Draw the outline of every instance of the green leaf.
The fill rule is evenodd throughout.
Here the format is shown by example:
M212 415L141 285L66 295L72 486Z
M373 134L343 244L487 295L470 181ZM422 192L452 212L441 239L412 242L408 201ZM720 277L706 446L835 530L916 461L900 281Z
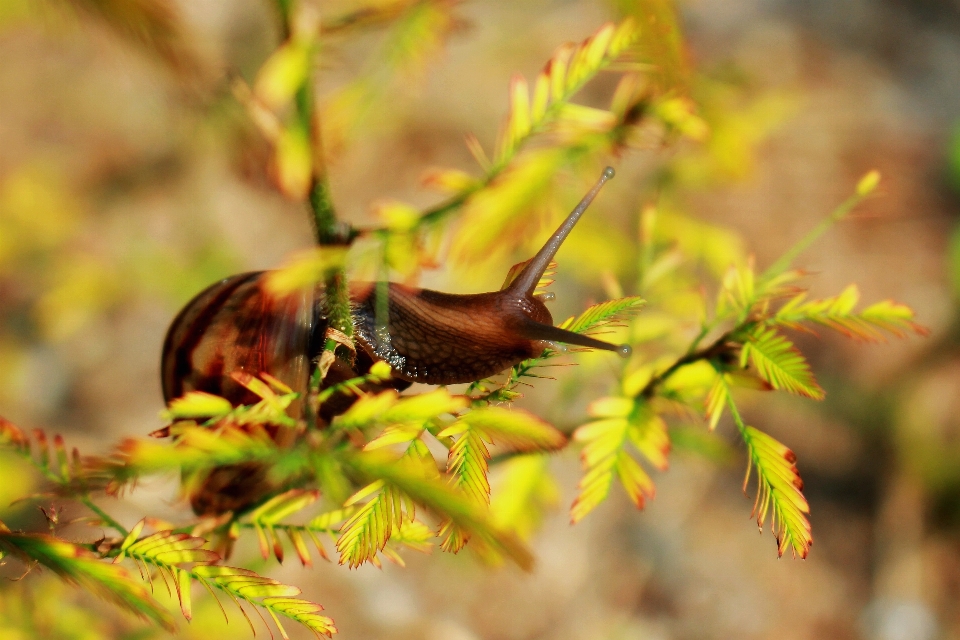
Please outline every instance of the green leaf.
M91 457L84 460L83 484L87 489L103 488L115 492L124 484L144 475L174 470L180 470L188 474L218 466L258 460L267 461L281 457L281 451L266 431L258 427L242 429L227 425L213 430L188 423L180 423L174 427L175 444L129 439L122 442L112 454L106 457Z
M218 417L228 414L234 408L229 401L218 396L204 392L192 391L182 397L172 400L165 411L161 412L161 418L168 422L183 419L205 418Z
M114 564L119 562L125 557L125 552L130 546L136 542L145 525L146 521L145 519L141 519L130 531L123 541L120 548L120 553L114 560Z
M716 378L707 395L706 400L706 413L709 431L714 431L717 425L729 400L729 386L724 376L727 375L722 372L718 372Z
M740 266L734 265L729 267L723 278L720 292L718 296L715 314L717 318L723 318L728 316L732 313L746 314L756 301L755 276L752 261L745 265Z
M712 383L705 399L706 418L710 432L714 430L729 400L729 388L736 387L768 391L773 388L769 383L747 371L739 370L728 370L715 363L710 367L714 373Z
M207 586L216 588L228 594L240 606L238 600L243 600L252 605L265 609L273 618L283 636L287 637L275 614L282 615L299 623L318 634L330 636L338 631L332 620L318 613L324 609L321 605L292 596L300 595L300 590L294 586L284 585L273 579L260 576L252 571L240 568L220 566L198 566L190 570L191 577Z
M170 614L149 594L144 586L132 580L128 572L121 566L102 561L83 548L50 535L42 534L13 533L0 522L0 553L11 553L28 563L36 562L51 570L67 582L77 585L115 603L124 609L171 631L175 628Z
M502 529L515 531L522 540L529 540L542 520L545 511L559 503L560 491L548 468L549 456L542 454L527 454L513 457L500 466L501 476L499 482L495 483L491 505L491 512L494 523Z
M328 273L343 266L346 254L346 248L325 246L306 250L295 255L281 268L270 272L265 281L265 286L268 291L279 297L295 294L306 289L312 289L318 282L323 282Z
M453 396L444 388L403 398L384 412L380 419L382 423L422 423L445 414L455 413L467 407L470 401L464 396Z
M453 485L471 500L481 505L487 505L489 501L490 486L487 475L488 471L488 460L490 456L482 430L467 427L459 436L449 451L447 470L453 477ZM439 436L443 437L448 431L443 431Z
M18 427L11 422L0 416L0 445L5 446L9 446L21 451L29 451L29 440L25 433Z
M806 558L812 543L811 527L806 515L809 511L809 506L802 493L803 483L795 465L796 457L791 450L770 436L750 426L745 426L743 434L750 456L744 487L746 491L752 467L757 471L757 495L752 515L756 516L758 525L761 530L769 512L771 525L778 544L778 556L782 556L787 549L792 550L795 556Z
M375 386L379 383L387 381L392 377L390 365L382 361L378 361L371 366L369 371L366 375L350 379L330 386L324 389L319 393L317 401L321 405L334 395L341 394L351 394L360 398L369 395L364 392L362 386L367 383L371 383Z
M400 548L406 548L430 555L433 548L433 540L436 536L435 531L420 521L413 520L404 522L400 527L393 530L387 544L383 550L384 556L399 566L406 566L402 557L398 552ZM373 561L379 566L378 560Z
M929 330L921 325L913 322L914 314L913 310L905 305L899 304L889 300L876 303L863 310L860 315L863 320L889 332L898 337L905 337L908 331L923 336L929 335Z
M187 563L211 563L220 561L220 555L213 551L201 548L206 544L206 540L183 533L178 533L168 530L155 533L134 543L124 550L126 554L133 559L161 566L174 566Z
M297 92L308 79L311 62L312 47L302 39L292 39L277 48L259 69L254 87L254 95L268 108L276 112L288 106L294 98Z
M579 492L571 508L571 521L576 524L607 498L615 476L619 479L631 500L638 509L644 507L645 499L654 497L654 484L648 475L627 450L626 445L628 441L658 469L666 469L669 440L665 422L645 404L642 399L624 398L603 398L591 404L590 415L596 419L580 427L574 432L574 440L585 444L581 456L584 474L578 486Z
M851 338L869 342L879 342L885 340L884 330L898 337L904 337L910 332L926 336L927 330L914 321L914 313L909 307L889 301L883 301L870 306L859 313L853 312L860 298L859 289L852 283L837 296L820 300L806 301L804 293L795 297L773 315L773 322L794 328L802 328L802 323L806 321L816 323L833 329Z
M772 530L776 538L779 558L789 548L795 556L806 558L813 541L810 524L806 514L810 512L808 503L802 493L803 483L795 466L796 457L792 451L770 436L744 423L728 389L727 394L728 406L748 450L749 459L743 487L745 493L753 468L757 473L757 494L751 516L756 516L758 526L762 532L764 521L770 516Z
M333 426L337 428L348 429L359 429L376 423L380 416L399 401L399 397L396 391L388 390L380 393L362 396L344 413L337 418Z
M637 312L646 304L645 300L639 297L627 297L608 301L590 307L575 319L568 320L561 324L560 327L577 333L583 333L587 331L615 323Z
M547 422L524 410L487 406L473 410L461 417L459 421L439 434L438 437L455 433L459 427L466 427L480 432L491 443L504 444L515 450L525 452L558 450L566 444L566 436Z
M610 23L604 25L593 35L579 44L561 47L547 63L535 82L532 102L527 81L519 74L511 80L510 95L510 106L503 132L498 141L494 162L496 166L506 164L530 136L540 131L550 122L571 109L570 100L589 80L619 57L639 37L639 29L633 21L629 19L616 26Z
M272 548L277 561L282 563L284 555L282 541L276 530L285 531L303 565L312 565L312 560L304 542L300 530L305 527L280 522L284 519L304 509L314 503L320 497L320 492L315 490L292 489L270 499L250 513L248 522L244 522L241 526L252 527L256 531L262 557L268 559ZM318 549L322 549L322 545L318 544Z
M363 475L395 486L406 496L444 520L448 520L461 530L468 532L474 544L478 544L486 551L504 555L512 559L522 568L527 569L532 566L532 558L529 551L511 532L500 529L491 522L487 511L441 480L423 474L422 470L409 463L398 463L396 459L378 452L360 454L344 454L343 463Z
M186 571L182 571L174 568L173 572L177 582L177 593L180 599L181 611L183 615L188 621L192 620L192 610L191 585L190 576Z
M488 462L490 455L487 445L496 442L505 444L513 449L526 452L555 450L565 445L566 437L552 426L527 412L488 406L476 409L463 416L456 422L437 434L438 438L458 436L449 451L447 470L455 487L477 504L486 507L490 501L490 486L488 478ZM455 553L459 552L470 538L470 533L446 522L441 526L442 550Z
M396 486L387 484L382 480L377 480L363 488L348 500L345 506L351 506L368 496L372 496L342 527L336 545L340 555L340 564L345 564L352 568L356 568L365 562L374 560L378 552L383 550L393 531L400 528L404 522L412 520L414 513L406 498Z
M320 496L319 491L314 490L292 489L284 493L275 496L257 508L249 514L250 519L265 525L277 524L289 516L304 509L314 503Z
M824 399L825 393L816 381L805 358L788 339L777 333L775 329L758 326L748 335L741 352L741 365L745 367L748 361L753 364L761 378L767 382L775 389L782 390L819 400Z
M609 66L636 41L640 30L630 18L617 25L607 24L580 44L561 47L547 63L534 84L532 99L527 81L521 75L512 78L509 93L510 107L496 145L493 162L489 164L478 142L471 143L471 150L487 174L485 179L425 214L423 219L430 222L463 205L461 228L450 251L459 261L466 262L488 259L492 253L502 253L514 248L515 241L504 241L524 237L518 230L526 220L520 220L551 186L558 169L583 151L583 136L611 128L619 121L616 114L569 106L570 101L590 79ZM564 121L563 144L520 151L533 136L556 129L562 113L577 115L579 119Z

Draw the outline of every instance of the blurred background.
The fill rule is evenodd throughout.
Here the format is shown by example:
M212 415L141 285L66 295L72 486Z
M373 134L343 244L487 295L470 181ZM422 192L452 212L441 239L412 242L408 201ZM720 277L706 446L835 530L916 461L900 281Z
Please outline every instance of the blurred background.
M730 424L721 423L718 454L706 456L677 447L668 472L656 474L657 497L637 513L617 488L609 501L575 528L567 524L580 466L572 450L552 461L558 478L558 503L532 541L538 562L534 573L484 567L468 554L407 555L407 567L254 566L302 589L335 619L343 638L546 639L850 638L919 640L960 637L960 235L954 233L960 200L960 6L954 0L685 0L678 3L688 88L712 134L704 143L629 152L616 161L618 175L559 257L554 318L569 316L635 278L637 225L654 185L670 184L669 206L681 215L725 228L765 267L844 199L868 169L882 171L881 191L801 257L814 296L830 296L855 281L868 302L892 297L913 307L931 336L864 347L830 335L798 338L828 396L824 403L766 395L745 400L748 418L796 451L811 508L815 544L807 560L777 559L772 535L758 536L740 486L745 459ZM4 0L0 5L0 414L23 427L60 432L84 453L102 453L120 437L140 436L160 426L159 354L166 327L180 307L206 285L233 272L273 267L313 240L305 206L279 195L269 171L270 150L231 91L229 78L252 80L281 37L267 0L73 0ZM400 69L380 68L375 53L390 45L391 29L374 24L323 46L316 91L330 105L359 83L368 88L349 134L329 142L331 191L341 216L356 224L376 223L376 203L390 197L424 207L441 199L420 185L423 172L440 165L478 173L463 140L472 131L489 150L507 106L509 78L518 72L532 78L559 44L583 39L630 8L630 1L545 0L511 3L480 1L443 4L451 17L434 49ZM0 585L0 638L168 638L47 575ZM611 362L591 354L528 391L522 404L567 430L584 419L586 403L615 383ZM450 292L498 289L508 265L528 256L530 248L466 267L447 264L423 274L420 282ZM172 480L156 480L109 506L128 527L145 513L176 520L187 516ZM0 520L36 531L47 526L33 508L5 505L30 490L31 475L12 458L0 457ZM250 630L236 614L227 628L212 601L198 598L196 619L176 637L246 637ZM534 220L541 231L593 181L593 170L560 177L556 204ZM586 87L582 102L607 100L613 82L602 78ZM323 2L323 16L346 14L361 2ZM74 526L72 535L93 541L100 530Z

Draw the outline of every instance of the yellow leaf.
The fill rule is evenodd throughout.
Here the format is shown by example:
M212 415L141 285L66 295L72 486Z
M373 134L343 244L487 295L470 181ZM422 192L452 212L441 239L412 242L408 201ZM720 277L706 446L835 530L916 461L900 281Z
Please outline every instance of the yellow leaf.
M880 182L881 176L878 170L872 170L863 176L856 186L856 192L858 196L865 197L872 193L876 189Z
M167 410L161 412L162 419L169 421L180 419L201 418L209 418L224 415L230 412L233 408L232 404L224 398L204 392L193 391L170 402Z
M283 193L288 197L295 200L304 200L307 196L311 185L313 170L313 164L312 151L308 132L300 125L295 123L283 129L276 143L275 156L274 160L278 185Z
M282 296L313 288L317 283L321 283L332 270L342 267L346 256L346 249L339 247L332 247L326 246L309 249L296 253L280 268L269 273L266 278L264 286L271 293L278 296Z
M350 409L339 417L333 425L339 428L360 428L376 422L385 411L398 402L398 393L393 390L388 390L375 395L367 395L360 398L352 405Z
M254 94L258 99L272 110L277 111L289 104L297 92L305 83L309 74L311 47L302 42L290 41L278 48L267 60L258 72L254 87Z

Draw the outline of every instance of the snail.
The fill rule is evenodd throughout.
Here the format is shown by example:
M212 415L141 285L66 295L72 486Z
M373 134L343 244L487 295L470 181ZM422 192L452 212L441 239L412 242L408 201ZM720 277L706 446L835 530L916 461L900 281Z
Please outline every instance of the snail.
M441 385L472 382L497 374L560 343L616 352L625 357L630 354L630 346L613 344L555 327L545 303L553 294L535 294L537 285L559 248L607 180L614 176L613 168L607 167L598 181L532 259L515 266L501 291L462 295L439 292L391 282L382 287L368 281L349 284L356 354L352 364L337 359L322 381L324 387L367 373L375 361L384 361L391 366L392 379L378 388L404 389L414 382ZM233 275L207 288L190 301L172 322L164 341L161 369L164 399L168 402L190 391L203 391L224 397L235 405L253 403L258 399L230 375L241 371L254 376L267 373L299 392L306 391L309 376L323 349L327 333L326 298L322 283L311 292L275 297L264 287L265 271ZM325 423L348 408L353 401L345 396L335 397L321 406L319 418ZM386 289L387 322L377 319L377 298ZM217 512L225 510L193 499L195 512ZM209 480L203 493L223 493L229 483L218 482L211 488Z

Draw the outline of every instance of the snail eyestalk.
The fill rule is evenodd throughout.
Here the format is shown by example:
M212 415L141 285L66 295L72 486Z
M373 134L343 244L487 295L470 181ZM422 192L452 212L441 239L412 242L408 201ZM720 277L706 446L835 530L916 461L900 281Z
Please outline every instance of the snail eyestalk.
M566 238L607 181L613 178L615 174L614 168L608 166L604 170L599 180L574 209L547 242L517 277L510 288L514 292L524 295L532 294L544 272Z

